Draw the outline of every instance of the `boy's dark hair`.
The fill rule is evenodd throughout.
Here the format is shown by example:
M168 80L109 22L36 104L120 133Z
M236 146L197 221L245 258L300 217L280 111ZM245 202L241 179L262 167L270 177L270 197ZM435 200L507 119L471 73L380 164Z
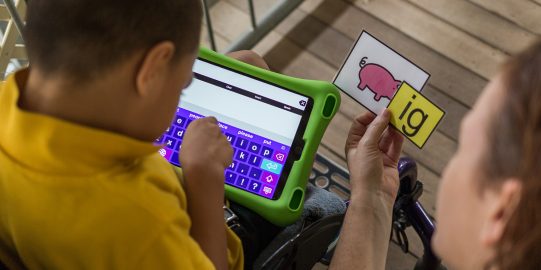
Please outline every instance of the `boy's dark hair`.
M202 12L199 0L33 0L28 3L26 23L23 33L30 63L46 75L57 74L67 75L78 81L91 79L120 63L136 52L147 50L159 42L168 40L174 42L176 49L175 58L179 59L182 54L195 51L199 43Z

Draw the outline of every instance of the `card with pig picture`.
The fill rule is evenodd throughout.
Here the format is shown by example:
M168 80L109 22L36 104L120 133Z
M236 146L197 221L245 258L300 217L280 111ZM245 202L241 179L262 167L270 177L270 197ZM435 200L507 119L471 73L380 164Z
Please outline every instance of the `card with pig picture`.
M428 80L430 75L419 67L365 31L363 31L334 79L334 84L347 94L372 112L379 113L382 109L387 107L396 92L402 83L406 82L416 90L420 92Z

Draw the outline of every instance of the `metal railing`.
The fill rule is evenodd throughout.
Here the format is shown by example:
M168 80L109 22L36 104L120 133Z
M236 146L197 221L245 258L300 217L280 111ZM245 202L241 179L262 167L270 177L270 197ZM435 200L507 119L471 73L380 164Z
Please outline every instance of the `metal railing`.
M3 4L0 4L0 36L1 40L0 47L0 72L1 74L0 79L2 79L6 76L8 72L15 70L25 65L27 57L22 38L20 33L24 26L24 24L21 18L26 12L26 2L22 0L3 0Z
M235 40L226 48L225 52L229 52L238 50L249 49L253 47L267 34L275 27L297 7L304 1L302 0L283 0L270 9L259 21L257 20L253 0L247 0L250 19L252 29L242 34L239 38ZM206 25L209 37L211 49L217 51L216 42L214 36L214 31L210 14L210 6L217 1L209 0L202 0L203 4Z

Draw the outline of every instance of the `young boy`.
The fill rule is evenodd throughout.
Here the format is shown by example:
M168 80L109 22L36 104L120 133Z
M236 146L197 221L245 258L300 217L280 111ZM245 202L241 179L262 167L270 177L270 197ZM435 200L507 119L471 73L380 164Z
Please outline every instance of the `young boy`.
M141 0L137 1L79 0L34 0L29 3L24 36L31 68L20 71L9 77L0 90L0 261L10 269L225 269L241 269L243 265L242 249L238 238L225 227L223 218L224 168L231 163L232 150L213 117L194 121L186 133L181 156L184 177L181 184L175 171L157 152L158 148L151 143L170 125L182 90L191 82L193 63L197 53L202 14L199 0Z

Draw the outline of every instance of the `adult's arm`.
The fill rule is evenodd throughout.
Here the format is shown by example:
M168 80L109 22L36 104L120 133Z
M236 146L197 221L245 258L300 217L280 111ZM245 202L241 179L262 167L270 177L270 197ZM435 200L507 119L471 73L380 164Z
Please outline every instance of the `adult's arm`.
M392 210L398 187L398 176L397 165L403 142L403 137L395 130L388 127L390 115L389 110L385 110L377 117L368 112L356 118L351 127L346 144L346 153L350 174L351 190L350 205L347 211L336 251L329 269L359 269L374 270L385 269L386 260L392 221Z

